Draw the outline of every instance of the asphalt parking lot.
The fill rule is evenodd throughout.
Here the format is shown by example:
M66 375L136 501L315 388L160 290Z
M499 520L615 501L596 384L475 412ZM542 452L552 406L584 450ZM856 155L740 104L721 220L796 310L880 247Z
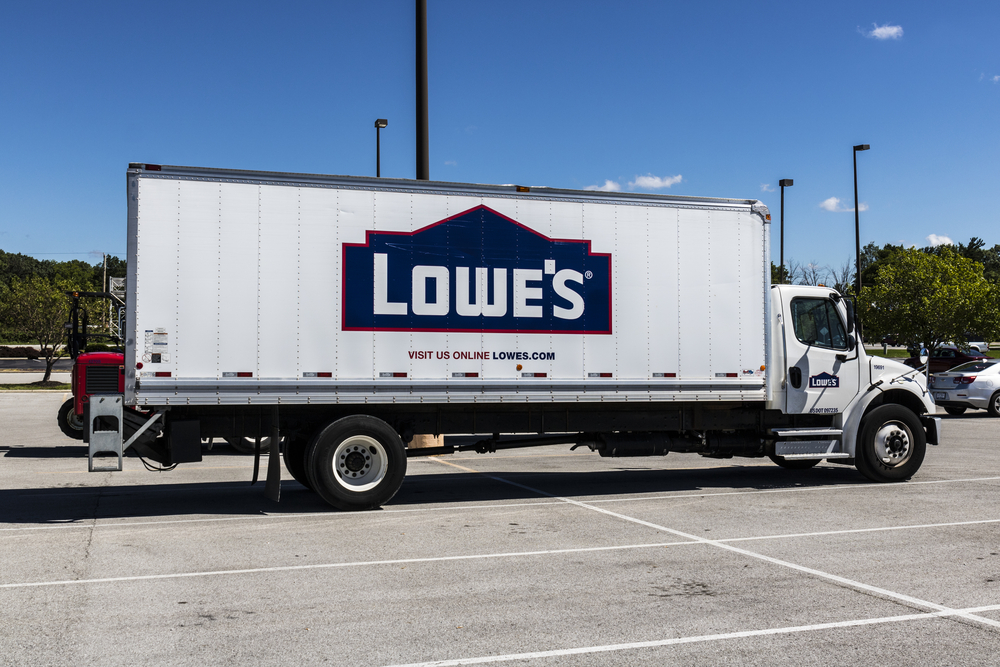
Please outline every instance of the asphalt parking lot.
M394 501L378 512L336 513L285 474L280 504L263 499L263 483L249 487L252 461L219 444L201 462L162 473L149 472L130 457L121 473L86 473L86 448L60 434L54 416L64 396L58 393L0 393L0 604L0 665L262 664L402 665L407 664L624 665L827 665L998 664L1000 647L1000 441L997 421L980 412L945 419L945 445L930 448L922 470L909 483L875 486L851 468L829 464L794 473L757 460L712 460L678 453L661 458L610 459L557 447L410 460L407 479Z

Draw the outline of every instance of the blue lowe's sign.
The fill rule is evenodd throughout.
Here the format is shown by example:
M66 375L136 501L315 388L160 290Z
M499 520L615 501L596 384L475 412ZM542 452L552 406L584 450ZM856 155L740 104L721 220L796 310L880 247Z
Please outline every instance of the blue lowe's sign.
M343 330L611 334L611 255L590 252L590 241L550 239L483 205L412 232L367 232L365 244L343 244Z
M826 372L823 372L809 378L809 388L838 388L840 385L839 377Z

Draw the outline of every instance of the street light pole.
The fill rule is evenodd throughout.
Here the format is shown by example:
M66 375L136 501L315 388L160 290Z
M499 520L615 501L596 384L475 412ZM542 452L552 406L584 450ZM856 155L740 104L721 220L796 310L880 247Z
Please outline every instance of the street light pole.
M783 231L784 225L784 187L793 185L793 179L780 179L779 184L781 191L780 231L780 255L781 279L783 284L785 280L785 275L783 254L784 246L784 235Z
M429 180L428 102L427 45L427 7L426 0L415 0L416 26L416 180Z
M871 145L865 144L853 146L854 183L855 217L856 245L856 297L860 298L862 286L862 282L860 260L860 239L859 216L859 204L857 180L857 152L869 150Z
M380 178L380 129L387 127L387 119L377 119L375 122L375 126L377 137L376 160L376 176Z

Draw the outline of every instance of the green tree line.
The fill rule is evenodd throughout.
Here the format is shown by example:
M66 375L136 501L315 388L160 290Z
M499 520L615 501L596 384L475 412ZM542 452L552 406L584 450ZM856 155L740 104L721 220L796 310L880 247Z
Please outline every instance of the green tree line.
M860 261L862 288L858 308L866 339L876 341L890 334L907 346L924 346L931 352L945 344L965 345L973 335L988 342L1000 340L1000 243L988 248L982 238L972 237L968 243L948 244L918 248L899 245L869 243L863 248ZM791 261L785 268L772 265L772 282L808 285L825 285L849 296L856 296L856 274L853 261L846 262L838 269Z
M125 261L108 255L106 271L104 261L92 264L79 260L62 261L40 260L25 255L0 251L0 341L36 344L39 348L39 356L46 360L46 370L42 383L49 381L53 365L66 341L67 333L65 326L70 318L70 301L66 291L105 291L105 277L124 277L126 268ZM91 312L91 325L101 325L107 304L101 301L88 299L82 305Z

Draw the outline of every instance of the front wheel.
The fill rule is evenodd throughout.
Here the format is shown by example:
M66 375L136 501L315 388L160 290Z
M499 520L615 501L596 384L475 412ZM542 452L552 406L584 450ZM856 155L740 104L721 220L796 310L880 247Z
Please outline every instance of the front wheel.
M57 415L57 421L61 431L68 437L79 440L83 440L84 421L83 416L75 414L75 398L70 398L62 404Z
M899 405L889 404L874 408L862 421L859 440L856 445L856 467L866 477L877 482L894 482L909 479L921 466L926 450L926 435L918 418L912 411Z
M962 407L944 407L946 413L950 415L957 416L964 414L968 408Z
M1000 391L997 391L991 396L988 407L988 412L991 416L996 417L1000 417Z
M328 503L341 510L363 510L377 508L390 500L401 486L406 470L407 460L405 447L397 432L382 420L367 415L353 415L332 422L317 433L310 444L306 460L306 473L311 487Z

